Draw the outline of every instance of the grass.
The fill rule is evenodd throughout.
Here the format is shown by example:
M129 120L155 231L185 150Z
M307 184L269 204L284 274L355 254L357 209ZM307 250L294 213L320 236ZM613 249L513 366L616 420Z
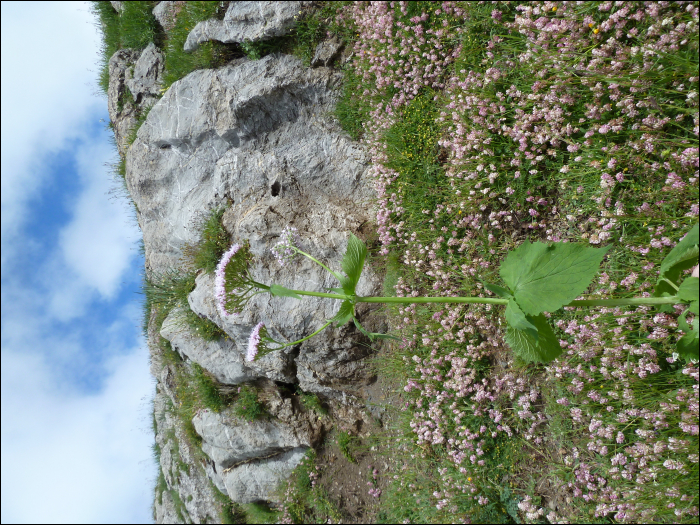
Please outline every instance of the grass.
M314 449L309 449L306 455L294 470L286 482L281 484L278 495L281 510L275 515L269 514L268 519L273 520L277 523L341 523L344 518L335 502L331 500L328 494L320 485L318 481L323 474L319 465L316 464L317 457ZM271 523L272 521L266 521L263 523Z
M322 416L328 415L328 409L324 406L322 402L316 394L297 391L300 397L300 401L303 407L307 410L311 410Z
M317 45L330 31L355 49L354 60L344 66L345 82L334 114L344 129L371 152L377 180L378 233L386 272L385 295L487 295L479 279L500 283L497 269L506 253L526 239L577 242L611 247L590 293L603 297L637 296L652 290L661 260L698 219L697 88L698 48L696 6L654 3L574 4L489 3L327 4L301 17L293 35L264 44L225 45L207 43L191 56L180 51L195 22L224 13L212 3L189 2L174 29L163 36L166 55L166 87L195 69L214 66L243 55L255 60L273 52L292 52L308 64ZM503 344L502 311L484 306L461 307L428 305L390 309L394 327L407 344L392 347L381 369L403 380L405 409L385 437L398 475L380 496L379 522L439 522L469 519L473 522L694 522L698 509L697 367L673 358L678 311L661 313L645 308L559 310L549 317L566 352L550 365L525 364ZM313 485L311 460L301 464L288 483L282 520L309 521L313 504L337 522L331 502ZM154 307L160 320L192 290L194 273L181 272L154 277L146 297L147 313ZM129 38L128 25L146 24L134 8L128 24L118 23L103 1L96 10L104 25L103 62ZM205 401L207 388L183 372L178 415L186 422ZM212 224L198 268L213 268L219 248L216 220ZM352 460L351 437L340 433L338 447ZM255 509L251 520L271 520L265 509ZM189 440L197 441L195 429L184 429ZM167 359L178 361L171 349Z
M109 82L109 76L108 63L113 54L120 49L125 49L129 48L142 49L152 42L159 42L159 26L151 11L158 2L139 1L125 2L123 11L120 15L107 0L91 2L91 10L96 17L99 28L102 34L102 45L99 53L100 59L99 88L106 95L108 90Z
M233 407L235 415L247 421L253 421L262 417L266 414L263 404L258 400L258 393L254 386L245 384L240 386Z
M591 290L605 297L638 295L654 283L658 265L668 251L697 220L697 173L680 157L696 141L697 105L689 91L696 90L697 45L689 40L676 52L660 52L652 69L638 55L628 67L644 70L645 91L639 107L653 107L646 117L620 112L618 89L636 99L636 74L591 63L585 74L577 74L576 63L589 64L598 43L570 56L533 43L535 37L494 22L494 8L507 23L528 15L514 4L457 4L465 13L437 11L439 4L410 3L405 12L387 5L357 6L352 16L360 31L357 47L363 46L339 106L341 123L352 137L361 137L372 152L379 179L380 235L386 256L387 284L396 294L459 295L484 294L479 279L499 281L497 269L505 253L526 238L612 245L601 279ZM393 321L409 344L394 349L382 367L405 381L409 406L395 431L403 443L397 469L403 473L382 495L382 521L439 522L469 517L473 522L506 522L545 519L591 520L615 515L617 520L656 519L664 522L690 519L698 503L692 487L697 481L696 435L682 429L681 415L697 425L697 415L685 399L694 388L693 367L673 360L674 313L667 319L644 309L553 312L551 317L568 351L552 366L525 364L502 346L501 311L482 307L415 307L395 309ZM406 78L388 49L399 38L408 38L418 24L423 35L444 27L448 30L424 46L443 58L451 54L447 66L433 77L419 53L402 53L423 76ZM672 454L656 454L649 458L659 473L653 486L609 462L617 454L638 465L644 445L664 449L673 438L684 444ZM591 29L582 30L568 40L571 47L599 33L592 31L610 15L584 4L571 10L554 3L560 9L532 16L578 20L593 16ZM625 494L628 511L578 480L603 479L612 494ZM631 409L662 415L664 431L637 414L621 425L617 415ZM587 429L593 421L622 434L610 440ZM630 122L618 131L597 131L622 119ZM685 464L686 479L661 464ZM688 20L688 15L669 7L668 20ZM536 131L560 138L549 143L537 142ZM514 136L529 136L525 155ZM652 129L651 123L667 116L670 124ZM674 189L670 172L685 173ZM667 403L678 392L684 392L673 410ZM642 31L652 15L644 14L638 25ZM572 409L581 410L581 421L572 421ZM549 118L563 108L560 124ZM545 506L554 500L558 504L556 514ZM602 175L607 169L616 180L612 184ZM605 106L601 115L591 109ZM410 20L424 13L424 21Z
M353 454L353 450L357 443L357 438L346 431L342 431L338 434L337 443L339 449L345 458L351 462L355 464L356 460Z
M193 245L187 245L183 250L185 262L185 266L195 269L201 269L208 273L213 273L217 265L223 254L229 247L231 242L230 236L223 227L222 222L222 218L226 208L223 206L212 210L209 214L196 219L194 226L198 233L199 241Z
M227 248L231 238L223 227L221 222L225 207L221 207L212 210L194 221L193 226L199 241L183 246L183 255L180 267L163 273L155 273L150 276L144 276L143 291L144 299L142 330L147 334L151 311L157 311L155 325L159 330L167 316L176 308L182 308L183 312L180 322L192 332L208 341L216 340L227 335L215 324L191 311L187 298L195 288L198 271L203 270L210 273L214 271L219 260Z

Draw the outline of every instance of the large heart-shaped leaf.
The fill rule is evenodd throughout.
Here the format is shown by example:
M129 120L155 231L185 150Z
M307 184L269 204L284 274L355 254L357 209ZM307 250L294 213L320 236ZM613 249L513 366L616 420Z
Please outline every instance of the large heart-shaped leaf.
M671 250L662 263L659 270L662 276L672 269L678 264L686 261L692 257L693 248L697 248L700 243L700 224L696 224L672 250ZM698 251L695 251L695 263L697 264ZM695 266L691 264L685 269Z
M341 285L347 294L352 295L355 293L355 289L361 275L367 254L367 249L364 243L354 235L350 234L346 252L341 262L341 266L347 277L346 281L341 280Z
M513 292L516 302L525 314L536 315L544 311L554 311L569 303L586 290L599 268L600 263L609 248L594 248L586 245L570 243L557 243L547 244L539 242L533 243L527 241L514 251L510 252L500 267L500 275Z
M516 354L526 361L533 362L550 362L562 353L562 349L556 336L544 316L541 314L536 316L527 316L528 321L532 323L537 330L538 335L537 339L527 332L508 325L505 337L506 341Z
M700 283L700 279L696 277L687 277L681 284L678 290L677 295L681 300L691 302L699 300Z
M273 284L269 288L269 292L274 296L286 297L290 297L301 300L301 297L292 290L278 285Z
M508 298L508 299L512 298L511 292L507 289L497 285L485 282L483 282L484 287L488 290L502 298Z
M659 269L659 278L655 290L654 297L662 297L664 293L675 295L676 289L666 280L676 283L682 271L690 268L698 264L698 257L700 253L699 243L700 229L699 224L696 224L680 242L671 250L662 263Z
M685 334L678 340L676 348L678 354L686 360L698 360L700 357L700 340L699 319L696 317L693 321L692 330Z
M527 316L522 311L514 300L510 299L506 308L505 315L508 325L519 330L521 330L527 333L537 341L539 337L537 329L535 325L527 319Z

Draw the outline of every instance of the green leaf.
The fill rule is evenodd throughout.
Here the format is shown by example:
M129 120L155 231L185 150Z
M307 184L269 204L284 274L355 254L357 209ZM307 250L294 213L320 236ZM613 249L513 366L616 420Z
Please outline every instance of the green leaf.
M361 333L368 337L372 340L379 339L385 339L402 340L399 338L388 334L374 333L370 332L363 328L355 317L353 317L353 321L355 325Z
M700 239L700 223L695 225L681 241L671 250L662 263L659 270L660 274L660 279L664 277L676 283L681 271L690 268L698 263L698 259Z
M401 341L401 339L397 337L388 334L374 333L370 333L370 338L373 339L390 339L394 340Z
M678 290L677 295L681 300L686 301L698 301L700 293L700 279L696 277L687 277L681 284Z
M329 291L330 292L341 294L345 294L345 290L342 288L330 288Z
M348 278L340 275L339 279L342 287L341 289L343 294L355 296L355 284Z
M516 301L525 314L536 315L544 311L555 311L573 300L587 289L596 273L605 254L609 248L593 248L586 245L570 243L557 243L547 244L539 242L533 243L527 241L508 255L500 267L500 275L513 292Z
M508 298L508 299L512 298L511 292L507 289L494 284L489 283L481 281L485 288L495 294L503 298Z
M352 296L355 292L355 288L360 278L367 254L367 249L364 243L351 233L346 252L341 262L341 267L348 277L348 284L351 285L351 291L348 291L345 284L342 284L344 290Z
M689 311L697 315L700 315L700 301L693 301L689 306Z
M541 314L536 316L528 316L528 320L534 324L538 333L538 339L536 339L527 332L508 326L505 337L506 341L516 354L526 361L533 362L548 362L556 358L562 353L562 349L556 336L552 330L544 316Z
M278 285L273 285L270 286L268 291L274 296L283 297L290 297L301 300L301 297L292 290Z
M514 299L510 299L506 308L505 316L509 326L527 333L537 342L539 338L537 328L522 311L517 304Z
M329 320L333 322L338 326L341 326L348 322L353 316L354 311L353 304L349 301L342 301L341 305L339 310L334 317Z
M359 322L354 316L353 318L353 322L360 332L369 337L370 337L370 332L369 332L362 327Z
M676 346L677 352L680 356L687 360L696 360L700 359L700 333L698 325L698 318L693 319L693 329L680 338Z

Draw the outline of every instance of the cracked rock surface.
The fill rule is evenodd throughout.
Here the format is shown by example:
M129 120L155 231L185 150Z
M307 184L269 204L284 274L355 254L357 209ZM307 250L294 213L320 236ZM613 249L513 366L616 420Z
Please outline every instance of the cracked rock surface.
M291 30L295 23L296 17L303 12L301 10L312 3L308 1L241 1L230 3L223 20L212 19L198 23L189 34L184 46L185 51L190 52L195 50L206 41L215 40L225 43L255 42L285 35Z
M147 274L157 275L178 267L186 244L197 242L196 219L225 204L223 224L235 243L247 241L255 258L250 271L255 281L320 292L338 285L334 278L316 264L301 256L281 267L270 251L287 225L296 226L301 239L299 247L338 271L350 232L362 237L371 231L373 189L369 174L369 157L331 118L342 73L324 66L338 50L328 50L313 68L304 67L298 58L275 54L256 61L240 59L216 70L197 70L173 84L159 100L162 59L156 47L141 51L121 50L111 58L109 108L120 150L126 157L126 183L137 210L137 218L143 234ZM243 383L262 385L261 399L268 413L265 419L249 423L236 417L230 408L218 413L202 409L190 420L201 442L201 451L191 451L185 426L172 413L178 402L174 365L166 363L153 349L152 371L157 381L154 415L165 486L154 506L157 522L217 520L215 496L218 489L238 503L274 499L273 491L326 432L318 417L310 417L289 392L297 388L337 404L336 415L352 426L362 419L362 389L374 379L365 364L369 342L351 325L328 328L308 341L272 353L252 363L244 360L250 332L262 320L273 338L288 343L309 335L335 314L340 302L325 298L307 297L300 301L287 297L255 296L240 315L222 320L213 301L213 276L201 271L188 301L190 310L218 325L228 337L207 343L182 322L182 312L174 309L159 328L152 313L149 329L149 345L157 349L161 335L183 359L184 368L196 362L221 386L230 392ZM295 16L283 2L237 2L228 9L229 22L239 21L254 38L269 38ZM368 267L357 286L358 295L377 295L381 283ZM131 147L126 144L129 129L144 104L153 104ZM356 312L362 323L373 332L385 329L365 303ZM261 28L256 21L258 14L266 21Z

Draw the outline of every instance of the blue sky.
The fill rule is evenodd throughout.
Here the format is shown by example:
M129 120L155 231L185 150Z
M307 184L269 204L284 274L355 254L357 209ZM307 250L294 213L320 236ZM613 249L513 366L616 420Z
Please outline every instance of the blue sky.
M1 338L2 359L1 398L1 522L150 522L155 467L152 457L151 405L154 383L149 374L147 346L140 332L141 296L137 294L143 262L137 247L140 234L133 213L106 164L117 162L116 151L110 140L106 99L98 94L97 83L99 36L86 2L1 2L2 161Z

